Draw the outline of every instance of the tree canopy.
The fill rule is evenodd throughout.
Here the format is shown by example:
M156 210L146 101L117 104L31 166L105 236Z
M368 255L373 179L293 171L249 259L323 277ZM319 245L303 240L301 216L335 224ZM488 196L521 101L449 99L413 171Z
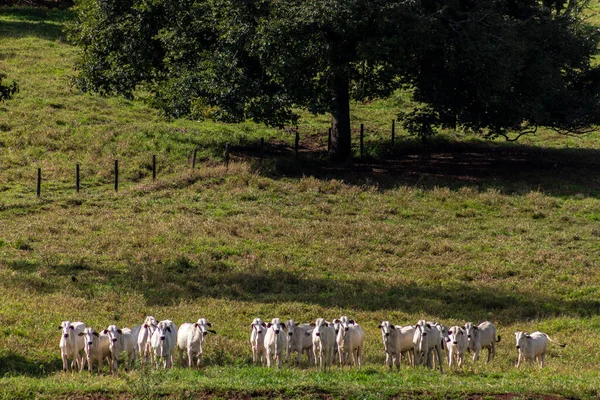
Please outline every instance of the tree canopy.
M414 88L414 99L423 105L404 115L404 125L410 132L425 137L434 133L437 127L456 127L479 132L488 136L520 134L542 126L578 133L597 123L600 113L600 69L591 66L591 59L598 49L598 34L581 23L580 12L586 1L578 0L182 0L77 0L78 21L71 28L72 37L82 48L77 85L85 91L132 96L140 84L155 94L155 104L168 115L208 118L233 122L250 119L276 126L295 123L298 117L294 110L301 107L312 112L332 115L333 133L332 156L341 161L351 156L349 101L386 97L403 86Z

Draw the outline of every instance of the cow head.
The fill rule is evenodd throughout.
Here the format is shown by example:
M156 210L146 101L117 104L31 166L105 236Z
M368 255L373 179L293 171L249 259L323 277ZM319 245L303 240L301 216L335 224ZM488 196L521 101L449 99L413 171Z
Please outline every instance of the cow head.
M530 335L526 332L515 332L516 344L516 348L526 354L529 348L529 345L532 339Z
M69 335L74 328L75 327L71 325L70 321L63 321L59 327L58 326L58 330L62 330L62 335L65 339L69 337Z
M254 330L256 330L257 334L260 335L263 333L263 329L264 329L267 327L265 323L263 322L261 318L255 318L252 323L250 327Z
M271 323L266 324L268 328L273 330L276 335L278 335L279 334L281 330L285 330L286 329L286 325L285 324L281 322L279 318L273 318L271 322Z

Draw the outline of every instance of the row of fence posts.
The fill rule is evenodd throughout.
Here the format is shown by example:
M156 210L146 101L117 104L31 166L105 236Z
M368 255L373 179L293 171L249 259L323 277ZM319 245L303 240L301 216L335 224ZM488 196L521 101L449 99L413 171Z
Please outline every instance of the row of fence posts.
M118 192L119 186L119 160L114 160L114 188L116 192ZM298 159L300 137L297 128L295 132L294 149L294 158L296 162ZM364 158L364 124L360 124L360 158ZM42 169L38 167L37 176L37 197L41 196ZM229 165L230 155L230 145L228 142L225 146L224 159L224 164L227 169ZM157 160L156 155L152 155L152 178L155 182L157 175ZM76 192L80 193L80 164L76 164ZM262 164L264 156L264 138L260 138L260 149L259 164ZM327 150L328 154L331 150L332 140L332 128L329 128L328 135ZM391 146L394 147L395 137L395 120L392 120L391 139ZM195 169L196 165L198 148L195 148L193 152L191 169Z

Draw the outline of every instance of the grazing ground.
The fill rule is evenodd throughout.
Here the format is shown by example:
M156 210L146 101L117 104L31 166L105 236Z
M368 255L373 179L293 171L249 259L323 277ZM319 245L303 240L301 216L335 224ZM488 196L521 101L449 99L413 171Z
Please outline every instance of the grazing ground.
M546 131L516 143L488 142L446 131L426 145L398 133L395 149L389 149L389 126L398 110L411 104L402 92L390 100L353 106L353 123L367 125L366 158L342 169L324 161L328 118L305 115L299 128L302 140L298 162L292 158L293 130L276 131L252 123L229 125L185 120L165 121L147 105L142 93L137 101L83 95L70 85L76 51L61 32L72 13L58 10L0 8L0 68L22 88L16 98L0 105L0 371L0 397L5 398L255 398L384 398L594 398L600 396L600 278L600 137L596 133L580 137L561 137ZM61 375L57 328L62 320L82 320L94 327L137 325L149 314L180 323L207 317L218 334L207 337L203 370L199 372L176 368L170 371L120 373L116 376ZM367 334L363 369L335 367L327 374L305 366L268 370L251 366L248 326L255 316L312 321L321 315L331 319L346 314L360 322ZM451 325L490 320L498 326L501 337L496 360L489 365L468 361L462 371L446 368L444 375L421 368L387 372L378 325L384 319L404 326L423 318ZM542 330L568 347L550 346L545 370L528 367L517 370L513 331ZM113 160L120 159L122 183L117 194L112 187ZM221 163L224 143L233 143L232 161L227 170ZM81 163L82 191L74 193L74 164ZM36 168L43 168L42 197L36 198ZM268 141L264 163L258 166L259 138ZM158 180L151 181L151 155L158 155ZM199 167L191 172L188 158L197 146Z

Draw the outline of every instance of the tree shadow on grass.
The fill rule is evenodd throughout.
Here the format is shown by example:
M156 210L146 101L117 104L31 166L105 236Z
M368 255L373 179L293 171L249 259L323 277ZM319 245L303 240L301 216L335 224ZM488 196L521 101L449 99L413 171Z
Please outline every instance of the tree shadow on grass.
M55 372L61 370L62 366L62 362L59 358L50 362L42 362L30 360L21 355L10 352L0 352L0 376L19 376L42 377Z
M310 175L320 179L338 179L352 185L376 185L383 190L405 185L431 189L436 187L493 189L506 193L524 193L539 191L556 196L570 196L579 195L600 197L600 149L544 148L514 143L506 144L475 142L455 142L437 138L426 144L410 140L398 143L393 152L385 148L385 142L373 142L374 151L367 153L364 159L355 158L353 163L340 166L331 163L327 158L325 150L308 146L300 150L297 161L291 148L282 153L282 143L269 144L266 148L266 159L261 170L274 179L282 177L299 177ZM249 146L233 147L233 154L243 158L254 159L257 164L260 153L257 142Z
M53 41L59 40L66 41L66 35L63 30L63 24L68 21L74 19L74 13L70 11L51 10L40 8L0 8L0 17L9 17L11 20L0 23L0 37L19 38L31 37L31 36Z
M409 313L426 313L443 319L482 320L491 316L506 323L551 316L566 315L580 317L595 315L600 307L600 300L567 300L551 294L536 294L499 287L480 287L467 283L420 285L410 282L388 283L380 280L320 278L300 276L296 273L279 269L273 270L233 271L218 262L206 265L195 265L184 258L168 264L130 266L130 277L133 288L143 294L148 305L172 305L184 300L206 297L268 303L291 302L300 302L322 306L365 311L401 311Z

